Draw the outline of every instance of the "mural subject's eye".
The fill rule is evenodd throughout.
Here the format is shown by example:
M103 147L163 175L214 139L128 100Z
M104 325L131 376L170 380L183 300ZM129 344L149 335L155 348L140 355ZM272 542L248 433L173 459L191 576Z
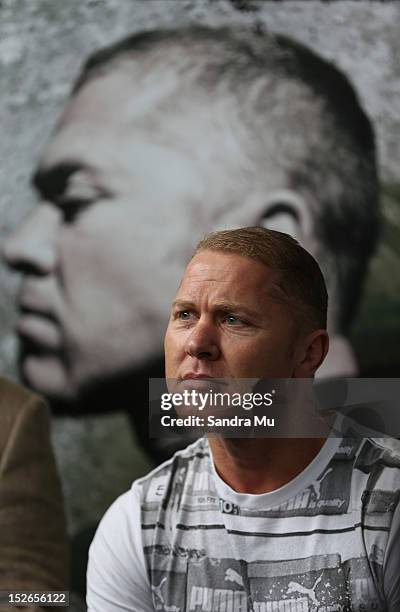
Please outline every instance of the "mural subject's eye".
M92 204L97 200L94 198L76 198L78 197L71 198L67 197L63 197L59 204L59 207L62 212L64 221L67 223L71 223Z

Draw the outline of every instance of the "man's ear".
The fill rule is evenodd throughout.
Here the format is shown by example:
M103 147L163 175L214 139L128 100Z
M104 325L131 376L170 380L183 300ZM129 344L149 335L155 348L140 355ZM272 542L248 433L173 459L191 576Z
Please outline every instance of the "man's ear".
M307 378L312 377L323 362L329 350L329 336L325 329L319 329L307 334L299 346L295 356L295 365L293 374L295 378Z
M297 191L282 189L270 193L260 208L259 214L259 218L256 224L262 227L287 233L297 239L303 246L309 250L312 248L312 219L309 205L305 200Z

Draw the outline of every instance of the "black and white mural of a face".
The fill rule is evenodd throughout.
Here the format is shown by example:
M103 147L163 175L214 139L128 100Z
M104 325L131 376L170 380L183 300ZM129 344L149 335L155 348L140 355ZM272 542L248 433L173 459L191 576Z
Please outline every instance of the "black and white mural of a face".
M206 178L187 155L170 139L166 144L161 133L142 124L148 113L148 90L132 85L121 70L99 79L84 87L68 104L60 122L44 151L33 180L38 193L39 202L5 245L6 256L10 265L24 273L19 300L20 317L17 326L21 347L21 373L28 384L54 401L74 402L86 387L102 383L122 373L136 370L160 355L170 302L185 261L201 228L195 226L191 208L200 207L206 195ZM188 126L182 121L175 128L183 131Z

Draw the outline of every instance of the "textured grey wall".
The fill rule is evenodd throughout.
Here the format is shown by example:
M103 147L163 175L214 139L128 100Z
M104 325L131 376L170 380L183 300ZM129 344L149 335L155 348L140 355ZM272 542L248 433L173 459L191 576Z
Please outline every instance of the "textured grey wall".
M1 103L0 178L2 187L0 197L1 238L7 235L34 203L34 197L28 186L30 173L65 101L71 83L83 61L90 52L131 32L154 27L178 25L191 22L215 25L261 21L272 30L291 35L337 63L354 82L367 111L374 121L377 131L382 177L386 180L399 180L400 143L400 39L398 32L400 5L393 3L343 2L231 2L227 0L3 0L0 4L0 55ZM97 520L112 499L149 466L135 448L123 415L80 419L57 419L54 424L54 441L63 475L71 530L76 531ZM0 271L0 322L0 369L16 378L13 300L18 280L2 267ZM255 10L238 10L245 5Z

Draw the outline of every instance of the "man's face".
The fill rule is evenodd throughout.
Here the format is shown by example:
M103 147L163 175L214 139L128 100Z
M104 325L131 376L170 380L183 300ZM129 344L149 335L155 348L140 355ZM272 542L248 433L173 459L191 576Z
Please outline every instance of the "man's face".
M188 378L204 377L223 379L244 379L293 377L295 365L295 340L298 336L289 307L272 299L268 293L277 275L261 263L235 254L204 250L198 253L189 263L173 304L165 340L166 378L179 381Z
M165 145L156 130L143 127L142 117L157 100L157 87L150 100L146 92L136 91L124 74L116 72L85 85L69 103L54 137L45 150L35 178L40 203L8 242L4 251L10 265L24 273L19 302L21 313L17 329L21 340L21 366L23 377L28 384L51 399L73 401L85 387L139 367L160 354L172 289L181 275L184 262L203 228L192 229L191 211L202 198L203 181L196 168L178 148Z

